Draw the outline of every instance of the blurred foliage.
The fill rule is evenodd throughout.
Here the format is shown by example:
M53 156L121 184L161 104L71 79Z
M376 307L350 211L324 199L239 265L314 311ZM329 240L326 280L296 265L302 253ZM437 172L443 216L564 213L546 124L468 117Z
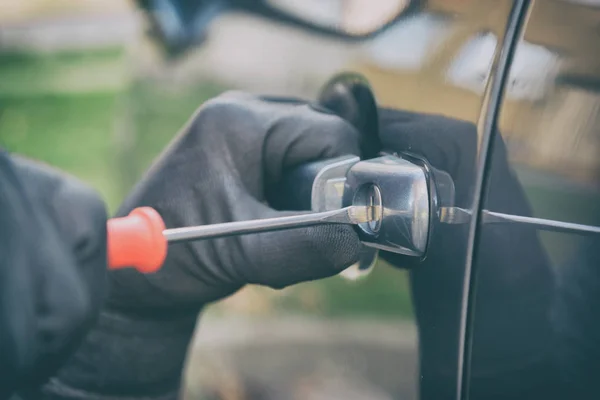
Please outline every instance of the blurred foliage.
M111 47L88 52L70 51L41 53L23 52L0 52L0 74L3 78L0 82L0 94L5 97L39 96L44 94L91 93L115 93L121 90L129 84L127 70L125 62L126 54L122 49Z
M136 85L132 90L131 99L131 107L134 117L138 140L136 147L139 168L145 169L149 166L153 159L165 146L182 127L198 107L205 101L223 92L226 88L217 84L207 82L189 87L179 87L175 89L150 83Z
M210 83L174 88L165 87L155 82L129 80L122 52L113 50L85 53L66 53L45 55L0 53L0 75L4 77L0 84L0 145L8 149L45 162L65 170L90 183L101 192L113 211L133 183L203 101L219 93L225 88Z
M64 96L46 95L38 97L12 98L0 97L0 144L10 150L48 163L70 172L98 188L109 202L114 205L120 195L115 189L114 180L118 175L114 168L114 158L111 146L112 121L110 117L116 106L115 96L94 94L85 96Z

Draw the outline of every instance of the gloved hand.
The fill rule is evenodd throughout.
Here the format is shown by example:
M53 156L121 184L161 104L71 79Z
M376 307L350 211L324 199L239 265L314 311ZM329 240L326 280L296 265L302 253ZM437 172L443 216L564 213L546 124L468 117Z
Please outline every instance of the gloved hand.
M0 227L0 292L2 297L0 313L0 372L2 376L0 387L0 397L4 397L12 390L28 390L40 384L61 365L79 343L95 319L106 294L106 212L102 201L95 192L75 179L41 164L1 152L0 157Z
M185 355L200 309L206 304L229 295L248 283L280 288L296 283L335 275L356 261L360 247L358 236L351 226L331 225L170 245L167 258L161 270L154 274L144 275L132 269L111 271L109 303L97 326L71 361L46 388L46 394L55 398L85 398L86 393L108 396L134 396L169 398L177 392ZM302 102L267 100L243 93L229 92L203 104L184 128L127 198L117 213L121 217L137 207L150 205L161 214L168 228L271 217L288 214L268 207L266 195L288 170L307 162L349 154L359 154L358 133L344 120Z
M337 117L300 102L266 100L244 93L230 92L205 103L193 117L189 123L128 197L118 212L118 216L127 215L134 207L151 206L158 211L169 228L273 217L288 214L268 207L266 193L279 181L287 170L306 162L348 154L359 154L358 134L350 124ZM157 274L143 275L134 270L122 270L111 273L110 306L131 311L151 309L153 313L189 310L196 312L202 305L229 295L248 283L280 288L296 283L332 276L355 262L358 256L359 240L351 226L331 225L170 245L166 263Z

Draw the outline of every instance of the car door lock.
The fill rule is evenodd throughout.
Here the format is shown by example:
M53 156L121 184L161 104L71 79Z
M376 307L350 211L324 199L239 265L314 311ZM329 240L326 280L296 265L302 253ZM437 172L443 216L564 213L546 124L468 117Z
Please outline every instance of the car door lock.
M432 167L425 161L409 155L386 154L376 158L361 161L357 156L345 156L321 162L318 168L314 171L310 199L312 211L328 211L352 205L367 206L373 215L372 221L359 225L358 233L362 242L366 248L363 254L372 254L362 258L362 270L373 265L376 258L378 249L414 257L424 257L434 225L453 209L454 185L449 175Z

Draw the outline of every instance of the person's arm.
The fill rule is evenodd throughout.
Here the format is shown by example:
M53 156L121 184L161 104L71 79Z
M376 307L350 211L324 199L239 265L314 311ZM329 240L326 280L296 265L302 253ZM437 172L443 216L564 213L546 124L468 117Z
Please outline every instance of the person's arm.
M47 166L0 150L0 370L0 397L5 398L15 392L25 395L41 384L62 364L81 341L85 333L94 322L106 293L106 211L100 197L91 189L77 180Z
M67 363L43 388L43 399L174 399L178 398L187 349L194 331L197 315L193 313L167 318L166 316L144 317L113 310L102 310L97 325L89 332L83 344Z
M125 398L168 399L177 397L187 348L198 314L204 305L230 295L246 284L259 284L279 289L295 283L335 275L357 260L361 242L352 227L331 225L171 245L164 267L155 274L143 275L134 270L111 271L109 300L95 328L90 332L81 348L44 388L46 399L118 399ZM303 102L281 102L263 99L243 93L227 93L204 104L137 185L118 211L119 216L128 214L132 209L141 206L151 206L159 212L169 228L270 217L287 214L270 208L266 194L279 182L286 171L306 162L350 154L359 154L358 134L350 124L334 115L322 112Z

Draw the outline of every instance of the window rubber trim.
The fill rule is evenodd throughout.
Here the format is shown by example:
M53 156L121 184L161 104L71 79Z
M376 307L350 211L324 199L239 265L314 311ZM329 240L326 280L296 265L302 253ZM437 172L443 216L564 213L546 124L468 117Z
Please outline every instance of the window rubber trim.
M474 301L477 269L474 262L479 241L479 234L482 223L482 197L488 186L489 171L491 166L491 157L498 119L504 98L505 90L516 48L521 38L523 25L530 9L531 1L527 0L515 0L509 15L503 40L492 71L490 86L487 96L487 103L483 114L481 151L477 166L477 172L474 189L475 194L471 209L476 211L471 218L467 242L467 257L465 261L463 287L459 328L459 335L457 369L456 399L469 400L471 359Z

